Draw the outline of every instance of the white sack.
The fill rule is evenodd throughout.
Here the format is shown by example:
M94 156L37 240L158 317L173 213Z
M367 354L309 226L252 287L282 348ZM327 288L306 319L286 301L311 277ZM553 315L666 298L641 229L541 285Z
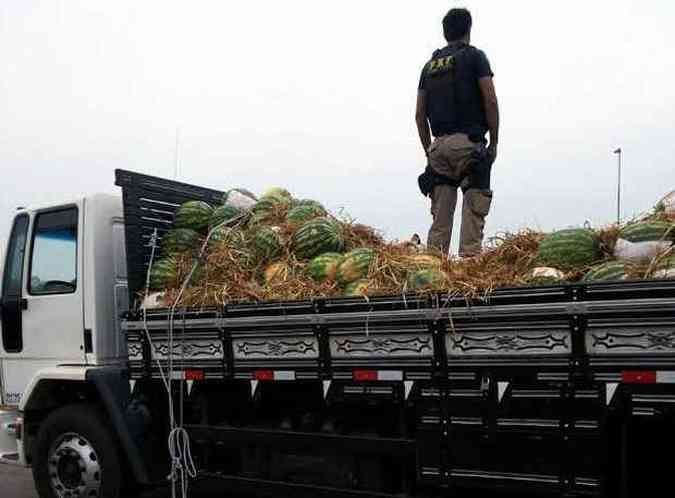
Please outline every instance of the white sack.
M224 199L224 203L231 206L235 207L241 210L247 210L252 208L256 204L257 200L255 196L250 192L244 189L232 189L225 193Z
M671 247L671 241L654 241L632 242L619 238L614 249L614 256L620 260L636 263L647 263Z

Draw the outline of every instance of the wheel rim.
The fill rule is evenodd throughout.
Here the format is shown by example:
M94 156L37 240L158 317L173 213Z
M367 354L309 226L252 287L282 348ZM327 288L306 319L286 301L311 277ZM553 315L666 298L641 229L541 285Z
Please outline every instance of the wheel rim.
M97 453L87 439L75 433L67 433L58 437L52 445L49 452L48 467L50 485L55 495L60 498L71 498L80 497L87 498L99 496L101 484L101 469Z

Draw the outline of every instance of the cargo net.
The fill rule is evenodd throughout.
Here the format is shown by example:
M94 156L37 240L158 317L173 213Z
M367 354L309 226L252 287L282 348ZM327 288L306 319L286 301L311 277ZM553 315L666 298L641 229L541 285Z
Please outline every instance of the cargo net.
M145 300L145 307L215 306L244 301L292 300L325 297L396 295L434 293L480 298L498 288L603 281L675 278L675 254L672 246L675 239L675 197L672 193L659 202L654 209L628 222L597 229L588 226L545 233L529 230L501 234L488 240L482 254L471 258L448 258L416 241L387 242L377 230L340 215L331 214L317 201L296 199L285 190L276 187L257 200L251 196L248 204L233 206L225 196L221 206L212 206L202 201L187 202L178 209L173 227L159 244L160 254L151 271L150 288L153 292Z

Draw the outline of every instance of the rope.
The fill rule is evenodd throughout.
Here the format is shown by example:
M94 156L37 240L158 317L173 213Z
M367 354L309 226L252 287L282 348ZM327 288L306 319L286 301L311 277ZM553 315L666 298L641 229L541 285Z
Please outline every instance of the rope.
M158 359L159 370L166 389L169 401L169 423L170 429L167 443L171 460L171 472L169 476L171 483L171 497L176 498L176 487L179 486L182 498L187 498L189 479L197 477L197 470L193 461L190 446L190 436L183 427L183 418L184 392L182 383L184 376L179 377L181 381L180 394L180 411L178 425L176 421L173 402L172 385L174 374L173 355L174 343L174 319L178 305L205 253L212 236L221 226L234 222L240 222L247 216L248 212L244 212L224 221L210 230L191 268L169 310L168 351L169 349L169 371L168 382ZM145 296L147 300L150 287L150 276L157 246L157 230L156 228L151 239L152 248L146 281ZM152 350L152 342L147 326L147 313L144 307L143 312L144 329ZM185 365L185 351L184 342L181 342L181 365ZM185 332L185 324L183 324L183 340Z

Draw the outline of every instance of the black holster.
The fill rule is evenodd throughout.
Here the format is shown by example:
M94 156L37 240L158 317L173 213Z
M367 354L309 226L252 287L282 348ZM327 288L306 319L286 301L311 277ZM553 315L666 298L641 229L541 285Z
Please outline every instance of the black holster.
M428 164L423 174L419 175L418 180L418 185L421 192L425 197L429 197L433 194L434 188L438 185L448 185L459 188L460 182L443 175L436 173Z
M490 180L492 164L493 162L485 146L482 146L472 154L474 161L467 176L461 183L461 187L463 192L471 188L483 190L490 190Z

